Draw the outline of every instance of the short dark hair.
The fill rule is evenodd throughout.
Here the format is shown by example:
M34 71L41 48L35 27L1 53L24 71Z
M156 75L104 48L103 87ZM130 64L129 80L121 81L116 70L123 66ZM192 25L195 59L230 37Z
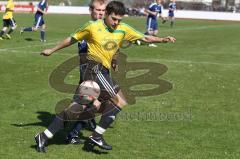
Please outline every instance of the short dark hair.
M115 13L117 15L125 15L126 10L124 4L122 2L116 1L111 1L106 7L106 13L109 15L113 13Z

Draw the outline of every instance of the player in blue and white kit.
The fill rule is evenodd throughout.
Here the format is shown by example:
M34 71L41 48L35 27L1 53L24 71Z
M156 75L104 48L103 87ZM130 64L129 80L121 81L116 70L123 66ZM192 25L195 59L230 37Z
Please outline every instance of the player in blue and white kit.
M176 9L176 5L175 0L171 0L171 3L169 4L168 19L170 22L171 27L173 27L174 21L175 20L174 16L174 12Z
M145 10L146 13L148 13L147 19L146 32L146 33L144 34L149 35L157 36L158 32L158 16L162 19L162 23L165 23L166 21L165 19L162 15L163 7L161 3L161 0L155 0L155 2L150 4L148 8L148 9ZM149 44L149 46L156 47L156 45L154 44Z
M48 4L47 0L41 0L38 5L37 12L35 14L35 22L33 27L29 27L23 28L20 30L20 34L21 34L25 31L31 32L33 31L37 31L41 26L40 41L42 42L46 42L45 37L45 31L46 27L43 17L45 13L46 15L46 12L48 8Z

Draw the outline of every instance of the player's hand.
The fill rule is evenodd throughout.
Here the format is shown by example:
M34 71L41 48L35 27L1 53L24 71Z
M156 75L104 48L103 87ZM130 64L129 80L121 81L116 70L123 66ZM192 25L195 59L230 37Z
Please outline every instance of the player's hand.
M93 105L95 109L99 110L100 106L101 106L101 102L97 99L95 99L93 103Z
M52 49L46 49L44 50L39 54L45 56L49 56L53 53Z
M174 43L176 40L176 38L169 36L168 36L164 38L163 41L164 42L170 42Z

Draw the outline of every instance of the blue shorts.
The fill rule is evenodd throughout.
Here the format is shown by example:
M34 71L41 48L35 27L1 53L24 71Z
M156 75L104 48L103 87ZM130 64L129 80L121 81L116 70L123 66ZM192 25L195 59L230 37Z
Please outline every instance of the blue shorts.
M174 17L174 12L169 12L168 15L170 17Z
M147 19L147 25L146 28L147 26L146 30L148 31L151 31L158 30L158 24L157 19L154 19L150 17L150 18Z
M16 25L16 21L12 18L8 19L3 19L3 27L15 27Z
M37 28L38 28L45 24L43 17L43 15L37 14L35 14L35 22L34 26Z

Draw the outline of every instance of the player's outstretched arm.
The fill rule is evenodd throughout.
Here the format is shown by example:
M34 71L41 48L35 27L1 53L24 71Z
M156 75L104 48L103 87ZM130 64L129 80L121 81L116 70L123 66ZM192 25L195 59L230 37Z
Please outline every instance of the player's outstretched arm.
M69 46L77 42L77 40L71 37L69 37L67 38L55 46L55 47L48 49L43 50L40 54L40 55L49 56L53 53L59 50Z
M145 36L142 40L149 43L163 43L170 42L174 43L176 40L176 38L170 36L164 37L163 38L149 35L145 35Z

